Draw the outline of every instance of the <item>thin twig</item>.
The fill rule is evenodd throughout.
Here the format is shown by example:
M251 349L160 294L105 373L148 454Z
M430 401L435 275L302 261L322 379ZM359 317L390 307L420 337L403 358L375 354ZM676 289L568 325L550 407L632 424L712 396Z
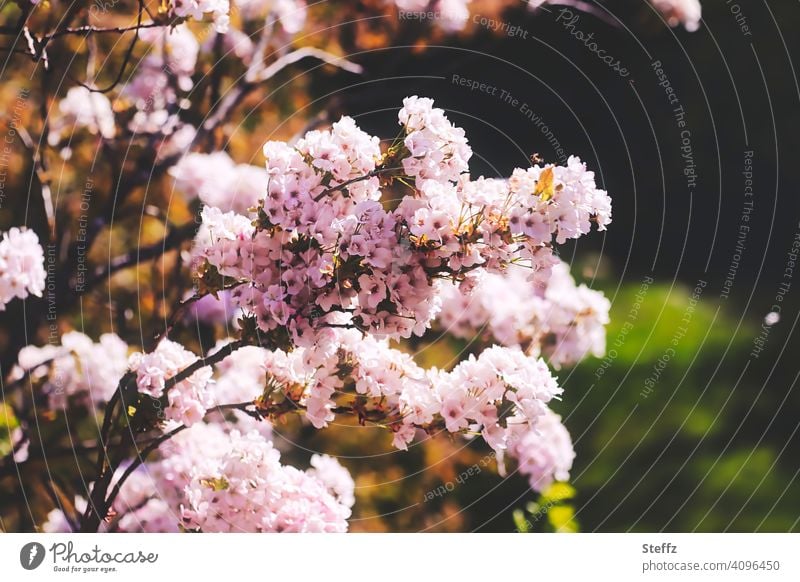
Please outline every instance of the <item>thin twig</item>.
M121 81L133 54L134 49L139 39L139 32L142 27L143 7L143 0L139 0L138 5L137 24L133 29L135 32L134 37L129 45L117 75L113 82L105 88L99 89L94 88L80 81L79 84L91 92L102 93L107 93L113 90Z
M189 427L185 425L180 425L161 436L140 452L137 457L126 469L111 491L108 497L104 503L105 507L104 517L108 510L112 505L120 491L122 486L131 474L142 465L147 456L158 448L162 444Z
M313 201L318 202L333 192L339 191L351 185L380 175L381 174L402 169L402 167L390 167L386 168L378 168L364 175L346 181L338 185L327 188L315 197Z
M221 123L227 116L259 83L269 80L288 66L308 57L316 58L326 63L356 74L363 73L363 67L342 57L337 56L324 50L312 47L304 47L283 56L265 68L259 73L251 78L246 78L233 89L226 94L214 114L209 116L203 126L206 131L211 131Z
M151 22L122 27L99 28L88 25L80 27L63 29L44 36L43 39L48 41L66 35L74 34L75 35L82 35L112 33L122 34L139 30L158 27L165 27L169 23Z

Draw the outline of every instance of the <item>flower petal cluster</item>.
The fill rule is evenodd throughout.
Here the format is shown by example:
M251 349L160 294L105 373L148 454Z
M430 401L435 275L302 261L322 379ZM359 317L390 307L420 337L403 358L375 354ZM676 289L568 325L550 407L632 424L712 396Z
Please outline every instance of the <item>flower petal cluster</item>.
M0 311L5 310L5 305L16 298L24 299L31 295L41 297L43 293L47 274L44 267L44 252L35 233L30 230L13 227L3 234L0 243Z
M420 430L430 433L444 431L455 434L481 434L490 446L498 452L505 450L514 430L535 427L548 402L560 395L562 390L543 360L525 354L517 348L493 347L463 361L451 371L425 370L418 366L409 355L391 347L387 340L379 340L370 335L363 337L355 330L330 330L332 335L317 348L297 348L289 353L274 351L267 360L267 373L272 382L272 393L265 394L259 405L268 411L288 399L292 404L282 410L302 409L307 419L318 429L334 421L337 413L358 414L363 421L373 420L393 432L395 448L406 449Z
M576 285L565 263L560 262L553 266L551 274L544 287L533 289L528 278L530 270L525 264L510 265L505 273L483 273L474 279L457 284L446 285L443 289L442 309L437 319L440 328L457 337L469 339L482 334L484 338L506 346L520 346L530 353L544 356L555 368L576 363L589 355L600 357L605 353L606 338L605 327L609 322L610 303L603 294L584 285Z
M350 326L368 334L394 339L424 334L441 308L442 279L460 280L474 270L503 271L510 262L523 260L529 263L532 282L544 283L556 261L551 245L588 233L592 220L602 229L610 222L610 202L606 193L595 187L593 174L575 157L566 165L517 169L509 180L471 180L465 174L471 153L462 129L453 126L431 100L410 96L399 111L401 137L382 154L377 139L360 130L351 118L343 118L328 130L310 132L293 147L281 142L268 142L264 147L268 179L266 194L255 219L216 206L204 208L194 251L198 268L213 267L221 276L243 283L232 295L244 312L254 315L262 332L289 335L277 347L314 346L325 328Z
M160 447L161 458L144 464L127 478L113 504L111 518L103 524L103 531L144 532L178 532L181 528L209 532L345 532L354 500L354 483L348 472L334 459L326 455L313 455L311 469L304 471L280 463L280 454L263 434L257 431L241 432L238 427L227 430L220 424L197 423ZM70 532L73 528L61 510L52 510L42 528L49 533ZM121 466L112 481L113 488L128 467ZM85 511L86 500L78 497L75 504L77 511Z
M207 411L213 404L213 396L208 386L213 372L209 366L201 368L168 389L167 381L197 360L197 356L176 342L166 339L160 342L154 351L146 354L139 352L132 354L129 361L130 369L136 372L136 383L139 391L157 399L166 396L166 405L163 410L164 420L178 422L189 426L201 420Z
M226 152L217 152L210 154L190 153L181 158L177 164L170 169L170 173L175 179L177 188L186 194L189 199L198 198L206 205L245 215L260 204L267 192L268 178L263 168L247 164L236 164Z
M571 439L559 416L547 408L540 418L535 428L522 432L516 436L508 453L517 459L519 472L528 477L531 488L542 493L555 481L567 481L575 455Z
M187 480L181 494L183 499L181 521L185 528L213 532L345 532L352 502L352 480L344 469L331 457L317 457L315 469L304 471L280 463L280 453L257 431L242 433L235 429L226 435L214 425L199 425L189 430L186 436L176 441L174 451L163 463L174 466L184 453L183 447L188 441L188 458L183 460L184 469L180 472ZM216 440L216 445L202 451L204 459L197 463L195 458L200 444ZM155 467L154 472L167 471L167 467ZM197 437L202 439L199 444L190 442ZM190 432L201 429L195 436Z
M206 14L211 15L214 25L215 31L223 33L228 29L230 22L230 4L229 0L172 0L170 8L173 15L185 18L191 18L195 20L202 20Z
M20 350L17 364L11 374L12 379L21 379L27 370L30 375L31 381L37 383L41 382L45 405L51 410L63 410L69 401L87 407L104 403L111 397L128 365L128 345L114 333L103 334L96 343L85 334L71 330L61 337L61 346L48 344L40 347L29 345Z
M94 135L99 135L106 139L112 139L116 133L116 127L114 113L109 99L102 93L94 92L83 86L70 87L65 96L59 101L57 110L50 120L50 132L48 136L49 145L56 145L64 138L70 138L75 131L81 128L85 129Z

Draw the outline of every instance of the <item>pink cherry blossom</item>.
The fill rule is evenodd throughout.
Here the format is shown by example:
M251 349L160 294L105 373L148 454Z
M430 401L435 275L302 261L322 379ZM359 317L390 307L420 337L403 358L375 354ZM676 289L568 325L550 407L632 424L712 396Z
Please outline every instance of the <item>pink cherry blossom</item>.
M5 305L15 298L24 299L31 295L41 297L43 293L47 274L44 267L44 252L35 233L31 230L14 227L2 234L0 241L0 311L5 310Z
M569 474L575 455L569 433L561 422L561 418L549 409L545 409L536 426L516 434L509 454L517 459L519 472L527 476L532 489L541 492L548 488L554 481L565 481L569 479Z
M197 360L197 356L172 340L162 340L154 351L146 354L134 353L129 360L130 368L136 372L136 381L139 391L155 398L163 397L166 389L167 404L163 411L165 421L175 421L189 426L201 420L213 403L213 399L208 385L213 371L208 367L201 368L167 390L166 384L169 379Z

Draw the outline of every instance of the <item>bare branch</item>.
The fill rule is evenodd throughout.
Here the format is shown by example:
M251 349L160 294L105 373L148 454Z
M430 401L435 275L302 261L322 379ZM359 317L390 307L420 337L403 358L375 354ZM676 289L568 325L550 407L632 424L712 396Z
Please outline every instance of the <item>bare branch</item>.
M26 129L22 126L18 126L17 131L23 144L31 153L33 165L41 186L42 192L42 196L48 227L52 237L55 232L55 212L46 161L40 149ZM43 119L43 133L41 140L46 142L47 136L47 120ZM46 100L46 96L44 94L41 99Z
M43 39L48 41L59 37L72 34L77 35L82 35L111 33L122 34L149 28L164 27L169 23L151 22L124 27L99 28L88 25L80 27L63 29L50 34L43 37Z
M118 271L131 267L135 267L145 261L159 257L176 248L193 237L198 226L195 222L191 222L169 230L167 235L161 240L150 245L139 247L125 254L114 258L106 265L97 268L90 279L84 284L84 290L89 290L99 284Z
M231 111L260 83L270 79L288 66L308 57L316 58L327 64L333 65L352 73L359 74L363 72L363 68L358 64L323 50L312 47L304 47L283 56L267 67L251 80L247 78L233 89L227 93L214 113L208 117L203 126L204 132L210 132L225 120Z
M262 82L270 79L289 65L308 57L312 57L334 66L355 74L359 74L363 73L363 67L360 65L344 58L314 47L304 47L287 54L277 60L262 71L255 80L257 82Z
M164 384L163 393L167 392L180 382L190 377L197 371L205 367L214 365L215 363L219 362L235 351L249 344L242 340L239 340L228 343L209 356L201 357L175 375L166 380Z
M84 83L78 83L91 92L104 93L110 92L119 84L122 79L133 54L133 52L139 38L139 31L142 27L142 22L144 6L143 0L139 0L138 4L137 23L133 30L135 31L134 37L129 45L124 57L123 62L116 77L113 82L103 89L96 89Z
M114 394L110 400L105 413L99 441L100 445L97 462L97 478L92 487L86 509L82 519L81 528L82 533L96 531L102 519L104 519L113 500L124 481L144 460L146 456L164 442L185 428L185 426L179 427L156 439L138 455L138 459L131 464L123 475L108 500L106 495L114 474L119 466L119 462L111 463L108 456L108 444L114 412L122 397L123 390L134 381L136 374L130 370L122 377ZM186 379L198 370L215 364L240 348L249 344L243 340L238 340L229 343L210 355L201 357L165 382L163 393L167 392L178 383Z

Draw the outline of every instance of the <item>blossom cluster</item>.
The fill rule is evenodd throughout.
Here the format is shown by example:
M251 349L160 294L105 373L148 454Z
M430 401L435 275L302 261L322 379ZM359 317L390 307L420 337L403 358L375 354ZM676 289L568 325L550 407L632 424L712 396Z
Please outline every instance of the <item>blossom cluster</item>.
M54 146L59 144L63 138L71 139L73 133L79 129L84 129L94 135L99 135L106 139L112 139L116 133L115 119L111 103L104 94L91 91L87 88L82 86L76 86L70 88L58 104L58 108L51 117L50 130L48 137L49 144Z
M166 405L163 410L164 420L178 422L189 426L201 420L214 402L209 386L213 372L210 367L204 366L168 389L167 383L171 378L196 361L197 356L176 342L167 339L160 341L155 351L145 354L138 352L130 356L129 366L136 374L136 383L139 391L157 399L166 397Z
M227 413L208 412L210 422L194 422L192 411L198 403L205 408L215 402L237 402L255 399L263 390L269 353L262 348L247 346L234 352L216 366L215 382L207 380L210 368L200 369L200 379L191 376L188 383L178 383L169 393L165 428L176 427L179 422L192 426L162 444L159 450L159 459L145 463L126 478L112 506L109 519L102 526L104 531L147 532L176 532L183 528L210 532L231 531L256 532L344 532L354 499L354 484L348 472L334 459L325 455L312 455L309 470L303 471L280 463L280 454L271 443L269 422L258 421L238 410ZM190 353L166 339L150 355L135 354L129 359L141 390L153 396L162 394L164 381L195 359ZM66 370L68 355L55 360L54 365L83 386L70 391L87 390L88 378L100 379L92 366L101 365L106 357L97 343L91 352L91 342L82 334L71 332L64 335L64 347L82 356L81 363ZM116 345L109 353L122 367L102 381L114 388L127 365L126 347L117 336L106 334L100 343ZM43 530L50 532L71 532L76 524L69 522L61 509L51 511ZM86 509L86 499L78 496L74 507L81 512ZM115 486L127 468L127 463L119 468L111 484Z
M133 76L123 87L120 93L122 103L130 105L128 128L135 133L156 133L168 136L179 130L182 126L178 120L179 91L190 91L193 86L192 76L197 64L200 48L199 42L187 25L183 24L168 29L158 28L143 29L140 33L141 38L150 45L148 52L140 61Z
M202 20L207 13L212 17L215 30L219 32L225 32L228 28L230 21L230 4L229 0L172 0L170 3L170 11L174 16L198 20Z
M552 415L546 404L563 392L543 360L526 354L517 348L493 347L463 361L450 371L434 369L426 370L417 365L409 355L370 335L363 337L355 330L330 330L325 340L313 348L298 348L288 353L278 350L267 353L268 390L256 403L267 415L278 415L302 410L315 428L322 428L333 422L337 414L356 414L362 422L374 422L392 432L394 446L404 451L419 433L435 434L442 432L458 435L480 435L499 454L522 455L526 462L521 469L525 474L536 475L536 482L546 477L561 479L569 468L563 448L553 452L559 462L543 458L531 453L533 444L524 449L516 445L529 433L550 435L554 430L547 420L540 434L540 420ZM549 442L549 436L543 441L534 435L529 442Z
M545 490L555 481L565 481L569 479L569 474L575 455L571 439L559 416L548 409L540 418L535 429L516 435L510 454L517 459L519 472L527 476L532 489L541 492Z
M280 453L265 436L257 431L241 432L237 424L228 431L221 423L198 423L161 447L161 459L146 463L132 473L122 486L112 508L113 517L104 524L106 530L130 532L178 532L180 528L212 532L345 532L354 500L354 484L348 472L334 459L325 455L313 455L310 469L303 471L280 463ZM61 510L53 510L43 528L47 532L62 532L73 530ZM85 499L78 498L75 505L78 510L85 508ZM126 467L120 468L112 484L116 484Z
M404 130L405 135L403 143L409 155L402 157L402 166L406 175L419 183L420 187L428 180L428 184L447 184L458 181L460 175L468 170L468 164L472 151L467 142L464 130L452 125L442 109L433 107L433 100L414 96L405 99L398 115L399 121Z
M43 293L47 274L44 267L44 252L35 233L30 230L14 227L3 233L0 242L0 311L5 310L5 306L15 298L24 299L31 295L41 297Z
M544 287L532 290L528 277L528 268L523 264L512 265L503 274L485 273L466 282L444 286L442 310L437 319L440 328L457 337L469 339L482 335L487 339L506 346L520 346L531 354L544 356L555 368L576 363L589 355L600 357L605 353L606 340L605 327L609 322L610 303L603 294L584 285L576 285L565 263L560 262L553 266L551 276Z
M509 180L471 179L466 175L471 152L462 129L454 126L430 99L409 97L398 114L402 135L382 154L378 139L360 130L352 119L345 116L328 130L310 132L293 147L281 142L268 142L264 147L269 183L255 219L216 207L204 207L194 253L200 276L210 272L243 283L231 295L241 309L257 317L259 327L266 333L288 331L290 343L278 347L315 345L322 331L332 327L353 327L381 337L398 338L424 334L441 308L442 279L459 280L474 271L501 272L513 261L527 260L532 281L545 282L554 263L552 245L588 233L593 220L601 230L610 222L610 200L604 191L596 188L593 174L575 157L566 165L516 169Z
M280 465L280 453L256 431L242 434L235 430L226 436L226 449L223 455L201 469L195 468L185 489L187 503L182 515L184 526L189 529L218 532L345 532L351 511L320 476L328 476L330 467L322 471L305 472L290 466ZM341 489L343 473L339 473L331 483ZM345 493L352 501L352 484Z
M247 215L258 205L267 189L269 178L262 167L246 164L236 164L226 152L216 152L211 154L191 153L183 156L177 164L170 169L170 173L175 179L176 187L184 193L188 199L199 199L205 205L240 214Z
M170 4L170 13L177 17L202 21L206 16L210 15L215 32L222 35L222 46L226 53L232 53L248 64L254 55L255 47L250 37L244 30L244 25L248 22L257 22L267 27L269 32L276 32L271 29L274 23L279 23L282 31L288 35L298 34L306 21L307 4L305 0L236 0L234 4L240 20L231 20L231 4L229 0L173 0ZM205 52L210 50L214 43L212 34L202 48Z
M161 69L162 73L167 73L176 77L178 87L186 92L192 88L191 76L195 71L200 50L199 42L188 26L184 24L166 29L160 28L142 29L139 34L142 41L150 44L150 49L137 68L140 75L143 69Z
M63 410L71 402L85 407L104 404L112 395L128 366L128 345L114 333L102 334L97 343L81 332L71 331L63 334L60 346L49 344L40 347L29 345L20 350L17 364L11 372L11 380L20 380L27 372L32 383L41 384L42 405L51 410Z
M138 31L139 38L150 46L148 53L138 61L134 76L124 84L120 93L119 111L124 111L126 105L130 107L128 127L134 133L159 134L167 137L191 127L179 120L178 112L182 105L178 92L191 90L200 52L211 52L217 34L206 35L206 41L201 45L196 36L185 23L167 27L147 26ZM51 145L59 143L67 131L82 127L107 139L114 138L116 131L114 110L108 96L81 86L71 88L50 117L51 129L49 137ZM203 20L205 16L211 15L215 32L221 36L223 50L239 58L249 66L257 48L243 28L230 25L230 0L174 0L168 4L171 16L186 19ZM302 0L242 0L237 3L242 25L247 22L278 21L284 33L293 35L301 30L306 18L306 2ZM286 43L278 35L274 40L281 45Z

